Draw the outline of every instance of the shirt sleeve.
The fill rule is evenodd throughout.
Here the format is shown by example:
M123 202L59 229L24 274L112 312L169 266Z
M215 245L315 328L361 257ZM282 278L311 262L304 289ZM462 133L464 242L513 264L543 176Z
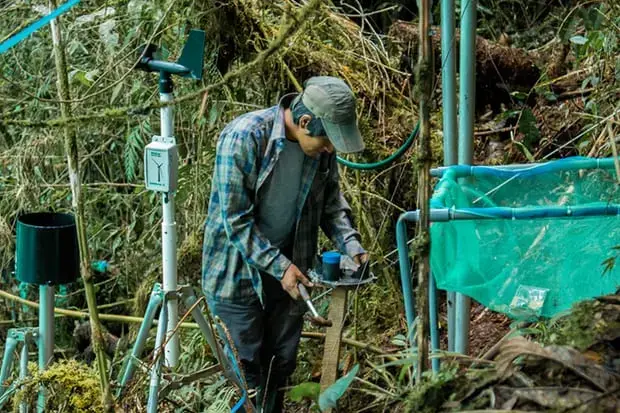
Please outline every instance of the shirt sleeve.
M340 190L339 183L339 172L335 153L330 156L330 170L325 189L325 198L324 207L321 219L321 227L327 236L332 240L339 250L351 257L367 252L361 247L361 237L358 231L353 228L351 214L351 209Z
M259 270L281 279L284 273L291 263L259 230L255 221L255 207L253 201L257 182L260 159L258 159L258 144L251 134L242 134L234 131L223 134L218 140L214 176L214 183L217 187L220 199L222 219L228 239L239 252L245 261Z

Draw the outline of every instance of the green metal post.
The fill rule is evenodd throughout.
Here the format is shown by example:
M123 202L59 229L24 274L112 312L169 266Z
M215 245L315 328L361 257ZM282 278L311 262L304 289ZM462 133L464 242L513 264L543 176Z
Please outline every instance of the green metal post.
M40 285L39 288L40 297L39 314L39 357L38 359L39 369L45 370L50 363L53 356L54 336L54 287L47 285Z
M39 356L38 361L40 370L45 370L53 359L54 337L54 286L46 285L39 285L39 292ZM43 412L45 408L45 393L43 388L40 388L37 406L38 412Z
M455 55L456 51L455 24L455 0L442 0L441 7L441 39L442 61L442 90L443 112L443 128L444 166L455 165L458 161L457 119L456 112L457 105L456 98L456 62ZM448 313L448 351L454 351L455 311L455 292L448 292L448 301L447 305Z
M471 165L473 161L473 141L475 106L476 31L476 16L477 0L466 0L461 3L460 70L459 128L458 163ZM469 331L471 299L461 294L456 294L456 326L455 351L464 354L468 353L469 341Z
M462 0L461 17L460 58L459 65L460 81L459 112L459 127L458 164L471 164L473 160L473 139L475 107L475 83L476 53L476 14L477 0Z
M442 87L443 121L444 166L446 166L458 163L457 140L457 113L456 90L455 27L455 0L442 0L441 7L441 40L442 62Z

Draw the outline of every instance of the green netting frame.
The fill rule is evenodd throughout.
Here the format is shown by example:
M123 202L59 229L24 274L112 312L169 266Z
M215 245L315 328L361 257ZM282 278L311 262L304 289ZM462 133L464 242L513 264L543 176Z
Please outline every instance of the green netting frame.
M466 294L492 309L517 318L540 316L550 317L568 309L578 301L614 292L620 284L620 262L607 272L604 262L620 254L616 247L620 245L620 215L604 216L525 219L478 219L431 223L431 268L439 288ZM571 158L537 166L510 170L506 168L456 166L444 169L443 176L436 186L431 202L431 208L472 208L484 214L496 207L528 207L536 210L560 206L586 208L620 204L620 187L615 176L612 159L589 162L583 158ZM579 165L591 166L582 169Z

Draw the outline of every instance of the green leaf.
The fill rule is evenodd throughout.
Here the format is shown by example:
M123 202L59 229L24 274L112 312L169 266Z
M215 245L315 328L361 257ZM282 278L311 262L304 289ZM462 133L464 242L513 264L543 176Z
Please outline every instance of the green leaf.
M534 147L532 146L537 143L540 138L540 131L538 130L536 118L530 108L523 110L519 123L518 127L520 132L524 134L525 138L524 143L528 150Z
M603 274L601 275L605 276L607 273L611 273L616 263L616 258L618 257L611 257L606 259L601 263L604 267Z
M391 341L391 344L398 346L404 347L407 345L405 336L401 334L397 334L399 335L394 336Z
M603 21L604 13L600 12L597 5L593 5L595 6L590 7L584 17L584 21L587 31L595 30L599 30Z
M486 7L485 7L478 3L476 6L478 12L479 12L482 14L486 14L492 16L495 14L492 10Z
M132 129L131 133L127 137L123 155L126 179L130 182L134 180L137 174L136 170L142 157L144 143L140 132L140 128L139 126Z
M288 392L288 396L292 401L296 402L300 402L304 399L316 401L318 400L320 392L320 383L312 382L305 382L299 384L294 387Z
M123 87L123 82L119 82L114 88L111 96L110 103L111 104L113 104L117 98Z
M497 121L507 120L513 118L517 118L520 113L520 111L518 110L511 110L503 112L497 117Z
M344 394L351 384L359 370L359 366L357 363L347 375L339 379L322 393L319 395L319 409L322 411L337 407L337 402Z
M524 92L518 91L516 91L511 93L512 96L519 100L526 100L528 96L528 94Z
M209 111L208 120L208 124L210 128L214 126L217 121L218 118L220 113L218 107L217 103L214 102L211 107Z
M553 92L549 91L543 94L548 101L553 102L557 101L557 97Z
M530 162L536 162L535 158L534 157L528 149L523 143L516 141L515 142L521 149L528 160Z
M569 40L571 34L574 33L581 19L577 14L573 13L565 24L561 27L559 32L559 36L562 42L565 43Z
M86 72L82 71L76 71L73 75L72 79L76 80L80 83L89 88L92 84L92 80L88 77Z
M587 77L583 80L581 85L581 89L585 89L588 85L590 82L592 77L590 76L588 77Z
M586 44L588 42L588 38L587 38L583 36L577 35L578 36L574 36L569 39L570 41L571 42L575 44L582 45Z

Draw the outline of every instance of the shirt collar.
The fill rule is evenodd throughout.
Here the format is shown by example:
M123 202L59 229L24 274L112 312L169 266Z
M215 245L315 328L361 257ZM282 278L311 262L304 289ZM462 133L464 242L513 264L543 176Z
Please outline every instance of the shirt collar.
M277 111L270 136L270 140L278 140L286 138L285 122L284 111L289 108L292 101L299 93L290 93L283 96L279 101L278 105L273 109Z

